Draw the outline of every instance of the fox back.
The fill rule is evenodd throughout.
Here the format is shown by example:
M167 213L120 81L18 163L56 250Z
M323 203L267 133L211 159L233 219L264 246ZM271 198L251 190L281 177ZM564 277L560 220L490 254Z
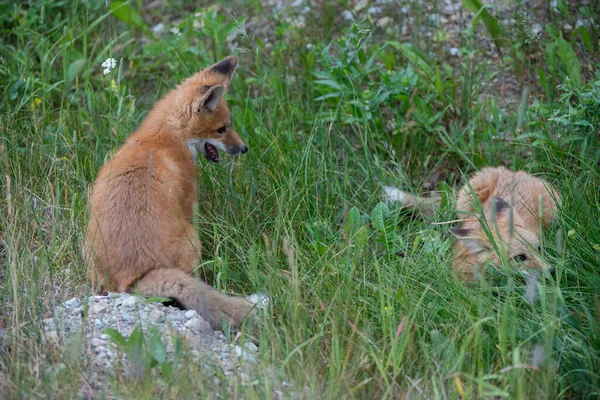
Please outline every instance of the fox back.
M219 294L207 285L194 282L191 275L200 262L201 244L191 223L193 206L196 201L196 157L199 152L210 162L220 162L219 150L234 155L247 152L247 148L233 127L230 111L223 97L237 65L237 57L227 57L222 61L199 72L184 81L155 104L140 127L101 169L95 182L90 198L90 219L86 231L88 249L91 256L90 278L104 289L115 291L135 291L137 287L147 294L176 298L185 305L197 309L208 320L215 322L220 318L219 310L227 316L236 318L248 311L247 302Z

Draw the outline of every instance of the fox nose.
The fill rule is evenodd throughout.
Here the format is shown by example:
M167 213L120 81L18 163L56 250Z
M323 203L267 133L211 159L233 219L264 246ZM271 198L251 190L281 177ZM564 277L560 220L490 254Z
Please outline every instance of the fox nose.
M248 151L248 147L244 145L241 149L240 152L243 154L247 152Z

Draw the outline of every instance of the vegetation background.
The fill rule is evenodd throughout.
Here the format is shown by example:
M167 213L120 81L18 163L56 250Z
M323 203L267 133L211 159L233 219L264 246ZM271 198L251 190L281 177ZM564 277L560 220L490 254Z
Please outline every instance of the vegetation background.
M8 398L139 397L224 397L192 361L175 366L180 373L164 376L154 368L138 381L119 369L111 370L103 392L82 393L86 370L78 359L42 345L40 320L65 299L90 293L81 248L88 190L100 166L139 124L156 99L192 73L233 52L242 58L228 97L236 127L251 150L246 155L211 166L200 159L198 225L205 250L201 273L211 284L231 293L267 292L274 301L260 333L259 367L274 365L302 398L598 398L600 394L600 68L600 3L589 1L480 1L357 1L233 2L40 0L36 1L0 1L0 286L0 393ZM504 165L543 176L557 186L564 200L556 226L545 236L544 254L557 273L528 283L508 276L471 285L454 282L449 273L451 239L447 225L430 224L454 219L452 190L470 173L486 165ZM426 221L381 200L383 183L419 192L440 189L446 199L441 213ZM273 396L268 374L246 386L230 378L238 397L261 398ZM117 60L116 68L105 75L101 64L109 57Z

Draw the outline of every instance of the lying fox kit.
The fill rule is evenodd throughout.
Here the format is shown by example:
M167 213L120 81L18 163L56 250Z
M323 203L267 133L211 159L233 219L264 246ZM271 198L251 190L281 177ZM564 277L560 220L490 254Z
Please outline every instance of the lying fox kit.
M223 98L237 64L237 57L230 56L187 79L157 102L140 127L101 169L95 182L90 199L90 218L86 233L88 249L91 255L90 279L108 291L126 291L175 299L186 308L195 310L216 329L224 320L235 325L240 324L253 308L253 302L247 298L226 296L193 277L193 271L200 264L201 245L192 223L193 204L197 201L196 182L196 158L199 151L208 161L216 163L220 160L219 150L234 155L247 152L247 148L233 127L229 109Z
M548 268L539 256L540 236L540 226L546 228L555 218L560 198L557 192L545 181L521 171L513 172L503 167L488 167L476 173L459 191L456 208L460 215L460 227L451 228L452 234L458 239L455 243L453 249L454 256L453 271L458 278L464 280L475 280L478 269L487 262L497 267L502 266L498 247L507 256L512 266L524 272ZM405 206L421 210L425 215L439 207L440 198L423 198L406 193L392 187L384 187L389 199L401 202ZM490 241L481 220L485 220L494 240ZM475 204L481 203L482 215L477 215Z

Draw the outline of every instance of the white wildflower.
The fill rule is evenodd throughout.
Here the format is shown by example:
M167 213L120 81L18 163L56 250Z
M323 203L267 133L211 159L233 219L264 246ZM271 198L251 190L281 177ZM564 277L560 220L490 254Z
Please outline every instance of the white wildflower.
M116 60L113 58L107 58L102 64L103 69L104 67L103 74L105 75L109 74L112 69L116 67Z

